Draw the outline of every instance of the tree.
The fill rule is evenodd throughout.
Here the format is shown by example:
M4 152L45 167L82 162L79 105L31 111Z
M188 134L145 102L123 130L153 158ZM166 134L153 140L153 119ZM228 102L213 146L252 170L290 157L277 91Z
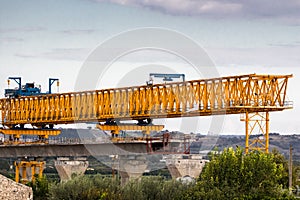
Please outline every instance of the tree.
M181 182L174 180L166 180L162 177L153 177L149 176L151 177L142 177L141 182L133 181L130 182L121 189L122 191L122 199L127 200L131 200L135 199L140 200L140 199L159 200L172 200L181 199L182 195L185 191L186 189L190 187L190 186L186 184L182 184Z
M283 189L284 188L288 189L289 185L289 171L288 160L278 151L279 150L274 148L273 150L272 148L272 153L274 157L274 160L277 164L281 164L283 167L282 177L279 181L279 183L283 185ZM293 179L295 179L294 177Z
M285 174L283 163L272 153L268 154L260 152L251 152L248 154L244 154L242 149L238 148L235 151L232 147L224 150L221 154L214 154L210 162L206 165L195 186L185 194L185 198L194 199L275 199L288 197L288 191L283 189L283 182Z
M29 186L32 187L33 192L33 196L35 200L46 199L48 198L49 194L49 183L45 176L44 176L40 178L39 179L38 175L35 175L35 181L31 182L28 183Z
M94 176L78 176L73 179L66 182L59 183L57 184L53 184L50 188L50 199L56 199L54 200L62 199L83 200L87 199L91 200L96 199L94 200L105 199L119 199L118 197L119 182L115 180L108 178L104 178L98 175Z
M136 200L150 199L161 200L171 200L182 199L182 195L190 186L174 180L166 180L161 177L142 177L141 181L132 180L124 186L119 185L121 181L110 178L104 178L100 176L96 175L97 176L79 176L69 181L61 183L53 184L50 188L49 199L62 200L68 199L77 200L85 199L92 200Z

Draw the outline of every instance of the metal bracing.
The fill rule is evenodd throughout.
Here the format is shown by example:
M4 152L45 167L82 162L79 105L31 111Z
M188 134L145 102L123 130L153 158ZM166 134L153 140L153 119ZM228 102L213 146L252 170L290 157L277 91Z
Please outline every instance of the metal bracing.
M31 180L32 181L34 182L35 180L35 176L37 173L37 168L38 170L38 177L41 178L43 173L44 165L45 167L45 162L43 161L16 161L14 162L15 170L15 181L19 183L20 181L20 170L22 173L22 177L21 181L24 185L25 184ZM27 176L27 169L30 169L31 171L31 179L29 180Z
M8 135L12 136L10 141L4 141L4 144L22 144L26 143L30 144L33 143L38 143L40 142L44 143L48 143L47 142L46 140L50 137L48 136L56 136L60 134L61 132L61 130L53 129L42 129L44 130L38 129L0 129L0 134ZM27 142L21 141L19 140L21 136L22 135L26 136L24 135L38 136L39 138L39 140L34 142Z
M125 130L131 131L135 130L138 131L142 131L146 134L149 135L151 131L160 131L165 127L162 125L153 125L141 126L132 124L130 125L97 125L97 129L98 128L104 131L114 131L115 134L119 134L120 131L127 131Z
M35 96L25 96L17 98L12 98L0 99L0 108L2 116L2 125L7 128L22 127L26 124L31 124L37 127L42 127L46 126L53 127L54 124L67 124L83 122L105 122L110 121L114 122L126 120L140 120L149 119L185 117L214 115L235 114L240 114L245 113L246 119L246 152L252 149L264 150L268 153L269 116L269 112L274 111L280 111L293 107L286 100L286 95L288 80L293 75L262 75L250 74L246 75L206 79L164 84L157 84L132 87L98 90L69 93L54 94ZM263 137L250 142L252 132L254 132L253 127L259 127ZM267 115L261 120L254 120L254 116L262 115L258 113L264 113ZM116 132L123 129L118 128L111 131ZM267 122L264 128L261 122Z
M46 139L50 136L56 136L60 134L61 132L61 130L53 129L49 130L43 129L45 130L35 129L4 129L0 129L0 133L7 135L14 135L18 137L18 138L22 135L32 135L41 136L41 137Z
M286 92L288 80L293 75L263 75L249 74L251 75L234 76L190 81L166 84L148 85L133 87L99 90L69 93L53 94L28 97L0 99L0 108L2 112L2 122L4 126L11 127L18 124L32 124L38 126L45 124L58 124L82 122L103 122L109 119L126 120L152 118L170 118L179 117L202 116L216 114L233 114L259 112L278 111L286 109Z
M247 153L252 150L264 151L264 152L268 153L269 147L269 112L265 112L259 113L260 112L252 113L245 112L245 113L241 115L241 121L245 121L245 153Z
M148 137L149 138L151 131L160 131L165 127L162 125L152 125L142 126L133 124L129 124L125 125L126 124L116 125L106 125L98 124L97 127L98 128L101 130L106 131L111 131L112 137L112 142L118 142L122 141L122 142L126 141L130 142L127 140L131 138L121 137L114 137L119 135L120 131L131 131L135 130L138 131L142 131L142 132L147 139ZM134 140L143 140L146 138L135 138Z

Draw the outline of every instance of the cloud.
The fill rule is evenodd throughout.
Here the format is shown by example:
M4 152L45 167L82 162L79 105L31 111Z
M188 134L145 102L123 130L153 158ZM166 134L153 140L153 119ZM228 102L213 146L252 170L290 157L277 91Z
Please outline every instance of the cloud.
M39 58L55 60L68 60L83 61L88 55L90 51L90 49L84 48L54 48L56 49L51 49L50 51L39 53L16 53L15 56L21 58Z
M300 52L300 44L297 46L295 41L295 45L291 47L287 44L275 44L271 46L256 48L206 48L207 53L217 66L256 66L277 67L281 68L288 67L299 67L300 60L299 56ZM32 58L37 59L37 58L53 60L61 60L84 61L89 55L92 49L86 48L56 48L45 52L37 53L23 52L14 54L16 57L23 58ZM166 65L170 63L184 64L185 62L178 57L158 52L144 51L133 53L119 59L117 62L123 62L131 64L141 64L158 63Z
M18 42L22 42L25 40L23 38L11 37L3 37L5 38L0 38L0 43L7 43Z
M300 0L291 0L287 1L277 0L232 0L91 0L97 2L109 2L126 6L133 6L151 9L159 11L165 13L175 15L194 15L216 17L230 17L234 16L238 17L263 18L279 18L284 21L292 23L300 24L300 20L295 20L295 16L300 17Z
M136 6L141 7L148 8L170 14L177 15L192 15L203 14L216 13L229 14L238 12L241 10L241 6L239 3L231 2L224 1L224 2L198 0L200 1L190 0L135 0L93 0L99 2L109 2L127 6Z
M11 28L1 29L0 27L0 33L5 33L20 32L30 32L43 31L47 30L46 28L37 26L38 27L19 27Z
M298 41L294 41L296 42L286 43L273 43L269 44L269 46L280 47L300 47L300 42Z
M299 67L300 60L299 56L300 52L300 45L291 47L289 46L279 45L277 46L272 46L260 48L207 48L208 55L213 59L217 66L232 66L230 65L239 66L255 66L276 67L282 68L289 67Z
M90 34L96 32L96 30L92 29L76 29L72 30L65 30L61 31L62 33L71 35L86 34Z

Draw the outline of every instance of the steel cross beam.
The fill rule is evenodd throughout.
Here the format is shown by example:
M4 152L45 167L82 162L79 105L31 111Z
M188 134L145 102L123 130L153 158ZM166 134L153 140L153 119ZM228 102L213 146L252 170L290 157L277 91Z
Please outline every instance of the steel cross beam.
M11 140L7 141L4 141L4 144L22 144L41 143L47 143L47 141L46 141L49 137L50 136L56 136L60 134L61 132L61 130L55 129L0 129L0 134L9 135L11 136ZM30 135L39 136L40 141L31 142L27 142L21 141L19 140L21 136L22 135Z

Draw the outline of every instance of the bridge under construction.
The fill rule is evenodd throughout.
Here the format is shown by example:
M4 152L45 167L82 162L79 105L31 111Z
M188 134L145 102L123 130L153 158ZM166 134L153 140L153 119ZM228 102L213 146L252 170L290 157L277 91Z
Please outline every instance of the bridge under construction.
M164 127L151 125L152 119L218 115L235 114L243 114L241 120L245 121L245 129L246 139L245 144L246 152L252 149L261 150L268 152L269 146L269 112L289 109L293 106L286 99L288 80L293 75L261 75L251 74L246 75L234 76L178 82L162 84L150 84L139 86L88 91L68 93L46 94L31 96L22 96L15 98L10 98L0 99L0 108L2 115L2 124L6 127L0 131L4 134L12 134L18 137L26 132L23 128L25 124L30 124L38 129L32 129L36 134L47 138L51 133L46 133L42 130L46 127L53 127L57 124L64 124L94 122L101 124L97 127L107 130L111 129L115 135L123 128L116 128L116 125L121 127L120 122L128 120L138 120L138 125L122 126L130 130L145 129L140 127L148 125L147 134L152 130L158 130ZM257 126L265 138L250 141L250 136ZM57 136L57 131L52 134ZM33 135L32 131L28 131Z
M269 153L269 128L270 112L279 111L292 108L292 104L286 100L288 81L293 75L262 75L250 74L248 75L232 76L188 81L176 82L161 84L154 84L148 81L146 85L138 86L67 93L51 93L51 85L59 79L49 79L49 93L43 93L32 84L21 85L21 77L12 77L19 85L18 89L6 89L6 98L0 99L0 106L3 127L0 132L5 135L10 135L11 140L2 144L1 149L3 157L14 157L31 156L36 157L45 156L81 156L115 154L128 154L127 150L135 154L140 153L153 154L153 139L149 134L154 131L158 132L163 129L164 125L153 125L151 120L161 118L175 118L235 114L241 114L241 121L245 121L245 154L254 149ZM60 130L54 129L56 124L73 124L76 123L95 123L99 129L111 132L112 140L117 146L110 144L104 144L90 145L92 152L86 150L86 145L77 144L71 145L52 145L47 143L49 136L56 136L60 134ZM124 130L142 131L145 140L140 142L121 140L121 145L118 135ZM39 176L44 162L30 161L23 161L15 164L16 171L23 169L23 176L28 166L34 170L39 167ZM39 137L40 144L20 144L21 135L35 135ZM155 143L164 150L170 141L164 134L161 142ZM256 134L257 129L262 136L254 138L249 136ZM146 167L144 158L139 158L142 166ZM129 120L137 120L136 124L124 122ZM135 168L133 164L129 162L123 165ZM24 128L26 127L30 124L33 128ZM168 80L167 73L164 78ZM18 174L16 181L20 180ZM130 176L128 171L126 177ZM141 175L144 170L140 170ZM198 164L199 160L195 159Z

